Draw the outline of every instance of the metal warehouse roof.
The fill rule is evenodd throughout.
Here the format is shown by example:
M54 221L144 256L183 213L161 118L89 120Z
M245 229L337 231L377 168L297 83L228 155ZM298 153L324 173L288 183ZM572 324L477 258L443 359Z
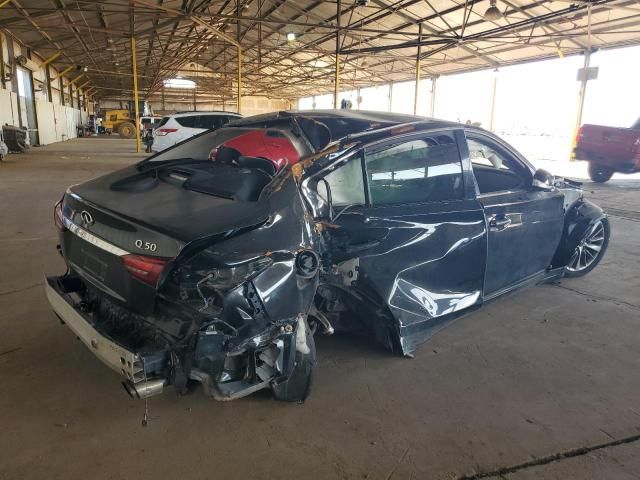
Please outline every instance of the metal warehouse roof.
M345 1L223 0L108 0L104 1L56 0L0 0L0 25L38 53L47 56L62 52L53 64L60 69L73 65L88 66L87 76L97 89L97 96L104 98L131 90L131 35L136 37L139 87L146 94L159 91L163 79L179 74L197 81L199 94L233 98L237 87L238 69L235 41L242 47L242 95L264 95L287 98L332 91L336 48L340 49L340 86L342 90L378 83L413 79L416 71L416 55L420 54L423 77L499 66L535 59L574 54L589 49L640 43L640 3L635 0L541 0L496 0L501 17L490 21L484 15L490 0L367 0ZM295 41L287 41L287 33L295 34Z

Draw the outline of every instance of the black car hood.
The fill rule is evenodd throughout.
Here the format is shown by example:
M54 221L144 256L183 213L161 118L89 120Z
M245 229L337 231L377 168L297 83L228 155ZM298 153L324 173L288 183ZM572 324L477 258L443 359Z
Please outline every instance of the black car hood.
M182 187L184 182L159 180L148 176L143 178L135 167L129 167L81 184L71 187L71 193L78 197L82 202L170 237L184 244L198 239L260 224L269 217L269 201L257 201L249 202L220 197Z

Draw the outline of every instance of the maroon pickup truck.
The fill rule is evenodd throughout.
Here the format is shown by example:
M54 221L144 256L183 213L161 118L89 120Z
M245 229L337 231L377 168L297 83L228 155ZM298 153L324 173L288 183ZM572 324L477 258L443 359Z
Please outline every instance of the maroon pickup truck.
M630 128L619 128L586 124L579 129L572 155L573 159L588 161L590 178L596 182L607 182L615 172L632 173L640 171L640 119Z

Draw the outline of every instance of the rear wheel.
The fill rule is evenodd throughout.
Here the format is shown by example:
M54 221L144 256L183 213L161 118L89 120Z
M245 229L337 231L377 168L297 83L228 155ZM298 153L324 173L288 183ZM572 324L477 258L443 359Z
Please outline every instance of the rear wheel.
M610 227L607 219L600 219L588 228L585 234L576 247L566 267L566 277L577 277L585 275L595 268L605 254L608 245L610 234Z
M599 183L603 183L609 180L612 176L614 172L612 168L597 164L593 163L589 163L589 175L592 180Z
M123 122L118 128L118 132L121 137L126 138L133 138L135 135L135 127L133 123L129 122Z

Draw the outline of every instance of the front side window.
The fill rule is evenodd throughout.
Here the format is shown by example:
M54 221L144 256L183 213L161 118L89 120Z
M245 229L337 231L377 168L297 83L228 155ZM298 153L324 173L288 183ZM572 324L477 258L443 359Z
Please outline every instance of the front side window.
M367 152L365 158L371 205L430 202L459 199L463 197L464 191L462 167L456 142L452 134L436 134L426 137L386 146Z
M501 192L515 190L523 188L527 183L522 167L519 162L510 155L488 139L480 136L468 136L467 141L470 159L472 164L473 172L481 194Z

